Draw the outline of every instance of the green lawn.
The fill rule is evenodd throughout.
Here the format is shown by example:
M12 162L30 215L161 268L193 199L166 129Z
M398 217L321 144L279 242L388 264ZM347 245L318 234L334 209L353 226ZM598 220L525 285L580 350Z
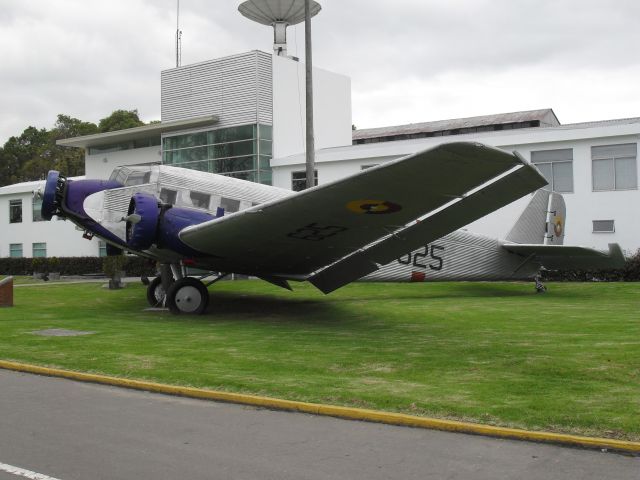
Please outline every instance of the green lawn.
M173 316L167 313L145 312L144 287L136 284L119 291L107 291L98 284L68 285L56 284L15 288L15 308L0 310L0 359L177 384L316 402L363 407L525 428L640 440L640 283L550 283L547 295L535 295L532 283L352 284L326 297L307 284L296 285L293 294L259 281L221 282L212 287L210 313L201 317ZM30 332L49 328L88 330L96 334L79 337L41 337Z

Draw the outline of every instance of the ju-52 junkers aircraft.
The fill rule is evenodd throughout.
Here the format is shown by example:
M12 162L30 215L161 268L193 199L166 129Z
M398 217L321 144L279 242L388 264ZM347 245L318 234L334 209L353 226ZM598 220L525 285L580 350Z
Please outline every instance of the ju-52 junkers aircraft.
M203 313L209 301L207 287L229 273L252 275L287 289L290 281L309 281L326 294L360 278L384 280L416 280L431 272L453 272L456 279L496 279L529 278L540 269L541 259L582 257L593 258L612 266L620 261L619 248L609 255L577 247L558 247L561 236L548 231L557 227L557 220L549 220L544 206L544 221L528 227L529 220L522 219L505 243L498 243L454 231L547 184L537 169L517 154L474 143L448 143L374 167L334 182L296 192L219 175L162 165L116 168L109 180L72 180L55 171L49 172L43 195L42 212L44 218L66 217L85 231L85 237L97 236L115 248L153 259L161 264L161 274L148 285L147 298L152 305L163 303L174 313ZM218 274L207 286L197 278L187 275L188 266ZM553 244L532 235L542 227L553 235ZM557 196L551 196L554 209ZM456 262L456 253L464 254Z

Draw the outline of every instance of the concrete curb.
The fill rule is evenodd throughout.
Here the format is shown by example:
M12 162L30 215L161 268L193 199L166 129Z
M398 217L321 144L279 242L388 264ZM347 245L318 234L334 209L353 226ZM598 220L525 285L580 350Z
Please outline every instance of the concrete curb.
M640 442L634 442L611 439L515 429L464 422L357 408L335 406L295 401L259 396L168 385L95 374L91 374L0 360L0 368L9 370L70 379L78 381L96 383L158 393L248 405L278 410L294 411L340 418L381 423L392 425L432 429L528 441L540 442L592 449L603 449L640 455Z

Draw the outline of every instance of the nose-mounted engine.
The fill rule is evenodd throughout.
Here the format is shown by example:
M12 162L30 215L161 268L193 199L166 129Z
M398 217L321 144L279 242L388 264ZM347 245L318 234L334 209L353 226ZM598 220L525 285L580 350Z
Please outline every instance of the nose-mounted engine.
M62 207L65 189L67 182L67 178L58 172L51 170L48 174L42 199L41 214L44 219L51 220L53 216L65 216Z

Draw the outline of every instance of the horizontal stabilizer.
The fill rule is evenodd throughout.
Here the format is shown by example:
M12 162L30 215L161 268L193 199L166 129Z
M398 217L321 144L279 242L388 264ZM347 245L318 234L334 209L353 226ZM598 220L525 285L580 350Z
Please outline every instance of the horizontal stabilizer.
M502 246L508 251L526 257L530 257L538 262L544 267L551 270L570 269L613 269L622 268L625 263L625 258L623 252L618 244L609 244L609 252L601 251L586 247L565 245L516 244L504 243Z

